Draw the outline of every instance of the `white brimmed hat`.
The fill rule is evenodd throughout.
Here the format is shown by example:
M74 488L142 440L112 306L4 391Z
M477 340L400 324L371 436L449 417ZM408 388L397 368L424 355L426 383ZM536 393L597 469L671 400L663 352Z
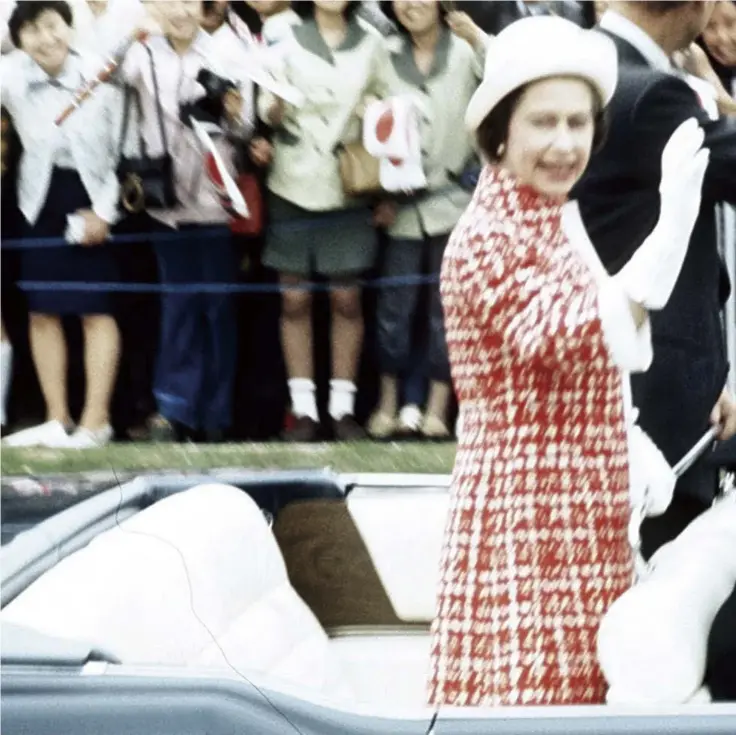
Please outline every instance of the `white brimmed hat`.
M588 80L599 92L604 106L610 102L616 87L618 75L618 56L615 44L606 35L594 30L584 30L570 21L554 16L536 16L515 21L488 42L483 80L471 99L465 117L467 127L473 133L499 102L511 92L528 83L544 78L559 76L575 76Z

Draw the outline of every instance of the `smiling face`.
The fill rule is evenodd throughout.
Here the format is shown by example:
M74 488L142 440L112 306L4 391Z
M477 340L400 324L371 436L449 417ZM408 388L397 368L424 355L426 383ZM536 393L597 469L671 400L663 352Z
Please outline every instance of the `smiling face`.
M399 23L413 36L422 36L439 24L440 20L440 8L437 0L394 0L393 5L394 12Z
M35 21L26 23L20 28L19 33L20 48L24 51L50 76L55 76L60 73L68 56L72 30L59 13L53 10L45 10L36 17Z
M198 0L170 0L157 4L157 13L166 36L173 42L186 43L192 41L199 31L202 18L202 3Z
M716 4L708 24L703 33L703 39L712 56L721 64L727 67L736 67L736 4L731 0L726 0Z
M501 163L523 183L530 185L542 194L555 198L565 198L584 172L590 158L595 133L595 93L587 82L578 78L556 77L532 83L522 94L511 116Z

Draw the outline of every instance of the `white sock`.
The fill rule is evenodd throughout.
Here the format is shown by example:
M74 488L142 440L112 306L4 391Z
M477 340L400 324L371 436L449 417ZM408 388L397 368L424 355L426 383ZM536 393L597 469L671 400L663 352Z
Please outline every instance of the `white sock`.
M296 418L307 417L316 422L319 420L316 402L316 390L314 382L310 379L302 378L295 378L288 380L288 385L291 399L292 413Z
M0 344L0 414L1 424L5 425L7 416L6 414L7 402L12 374L12 363L13 351L11 343L3 340Z
M337 379L332 379L330 383L329 413L332 418L337 421L348 415L352 416L354 413L354 403L356 390L356 386L352 381Z

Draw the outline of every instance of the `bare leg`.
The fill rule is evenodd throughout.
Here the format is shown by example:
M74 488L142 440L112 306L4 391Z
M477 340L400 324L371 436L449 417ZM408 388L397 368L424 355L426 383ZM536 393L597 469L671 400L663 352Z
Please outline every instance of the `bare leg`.
M86 382L86 394L84 410L80 422L80 427L96 431L110 424L109 410L120 357L120 334L115 319L108 315L100 314L98 315L85 315L82 319L84 334L84 351Z
M379 403L376 411L384 415L394 417L398 411L399 391L398 379L394 376L382 375L380 381L380 386Z
M313 339L311 314L312 296L309 291L291 288L282 291L282 303L281 326L282 344L288 377L313 379ZM281 274L281 284L286 287L298 285L304 282L303 277Z
M42 393L45 401L48 421L56 420L67 426L71 424L67 401L67 347L60 318L54 315L37 313L30 313L30 346Z
M0 330L1 334L0 347L0 425L5 426L7 419L7 402L12 375L12 364L13 350L2 319L0 317Z
M430 389L424 423L425 429L424 434L430 436L441 436L447 433L444 429L450 429L447 425L447 416L451 394L451 387L449 383L434 381L430 385Z
M356 378L363 343L364 327L361 302L361 292L358 286L346 285L331 291L331 314L332 378L354 382Z

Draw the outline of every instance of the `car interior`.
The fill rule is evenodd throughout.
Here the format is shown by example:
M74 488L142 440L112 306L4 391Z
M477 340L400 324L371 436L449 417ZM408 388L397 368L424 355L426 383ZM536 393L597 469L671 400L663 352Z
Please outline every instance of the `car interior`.
M3 608L2 621L26 625L48 635L88 642L125 664L228 668L246 677L260 674L336 698L358 703L415 707L424 705L436 579L448 496L437 488L398 490L358 488L349 493L290 502L280 509L275 522L246 491L226 484L205 484L166 496L96 536L89 544L60 560Z

